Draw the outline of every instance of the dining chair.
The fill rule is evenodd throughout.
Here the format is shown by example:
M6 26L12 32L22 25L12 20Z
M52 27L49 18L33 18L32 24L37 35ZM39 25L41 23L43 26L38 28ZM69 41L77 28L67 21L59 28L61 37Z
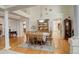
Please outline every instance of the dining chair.
M43 44L43 36L42 32L37 32L37 36L36 34L37 38L37 43L41 45Z

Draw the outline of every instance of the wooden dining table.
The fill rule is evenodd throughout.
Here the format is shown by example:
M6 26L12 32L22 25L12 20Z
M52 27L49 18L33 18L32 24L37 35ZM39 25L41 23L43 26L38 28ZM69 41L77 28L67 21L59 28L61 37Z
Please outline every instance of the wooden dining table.
M29 43L34 41L38 42L37 41L41 42L45 41L46 37L46 35L42 32L27 32L26 35L26 41Z

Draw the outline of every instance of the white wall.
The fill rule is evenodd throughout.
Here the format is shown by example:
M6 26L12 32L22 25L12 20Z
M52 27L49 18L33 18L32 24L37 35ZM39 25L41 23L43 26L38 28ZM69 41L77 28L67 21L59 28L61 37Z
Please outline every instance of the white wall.
M30 8L26 8L29 9L26 11L30 13L27 13L30 15L29 19L30 19L29 23L30 21L29 25L29 29L30 31L32 26L34 25L36 28L37 31L37 24L38 26L37 21L40 17L41 11L42 9L42 19L47 19L48 17L49 21L49 30L53 30L51 29L52 27L52 21L58 19L56 18L61 18L63 21L66 17L71 16L72 19L74 19L74 10L73 6L62 6L50 5L47 5L43 6L39 7L41 6L35 6ZM52 11L51 12L51 10L52 10Z
M2 18L0 18L0 24L3 24Z
M17 28L16 20L9 20L9 27L11 30L12 31L16 31L17 30L16 26Z
M29 13L30 11L29 15L30 13L29 22L29 31L32 31L31 27L34 26L36 27L36 31L37 29L37 21L40 15L40 6L36 6L36 7L29 8Z
M52 21L57 19L58 18L62 18L60 19L64 20L64 18L68 16L68 15L72 17L73 20L75 18L73 17L74 13L73 6L61 6L51 5L53 6L49 5L45 6L47 5L43 6L39 7L41 6L36 6L29 8L27 8L27 14L30 15L29 18L29 29L27 30L32 31L31 27L34 26L36 27L35 31L36 29L37 31L37 25L38 27L37 21L40 17L41 11L42 9L42 18L44 19L48 18L49 20L49 30L52 30L52 25L53 27ZM23 29L22 25L22 21L18 20L9 20L9 25L10 23L9 27L13 30L11 31L16 31L17 29L19 36L21 35L22 36ZM0 22L2 23L1 19Z
M22 37L23 35L23 21L21 20L9 20L10 29L13 31L17 31L18 37Z
M22 28L22 21L18 20L15 20L9 19L9 27L11 30L12 31L17 31L18 36L22 36L23 29ZM2 31L3 29L3 34L4 36L4 19L2 18L0 18L0 24L3 24L2 27L3 27Z

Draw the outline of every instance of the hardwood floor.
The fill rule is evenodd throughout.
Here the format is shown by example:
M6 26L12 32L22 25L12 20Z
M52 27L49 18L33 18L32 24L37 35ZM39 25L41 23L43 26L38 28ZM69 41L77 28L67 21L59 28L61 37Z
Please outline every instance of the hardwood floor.
M28 54L68 54L70 49L69 46L70 48L68 41L64 40L65 39L60 39L56 40L57 42L55 45L57 45L56 50L52 51L53 52L39 50L31 49L24 48L16 47L20 44L23 43L23 38L21 37L17 38L10 38L10 43L11 47L10 50L13 50L17 52ZM4 44L5 46L4 42L4 38L0 38L0 48L4 48ZM54 41L55 41L55 40L54 40Z
M0 37L0 49L3 49L5 46L4 37Z

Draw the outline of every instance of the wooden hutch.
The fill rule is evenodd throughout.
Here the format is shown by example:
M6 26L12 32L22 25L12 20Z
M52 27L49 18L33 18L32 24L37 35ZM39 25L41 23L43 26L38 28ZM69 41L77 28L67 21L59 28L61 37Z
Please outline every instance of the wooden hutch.
M48 23L49 19L44 19L46 20L38 20L38 31L41 32L49 32L49 27Z

